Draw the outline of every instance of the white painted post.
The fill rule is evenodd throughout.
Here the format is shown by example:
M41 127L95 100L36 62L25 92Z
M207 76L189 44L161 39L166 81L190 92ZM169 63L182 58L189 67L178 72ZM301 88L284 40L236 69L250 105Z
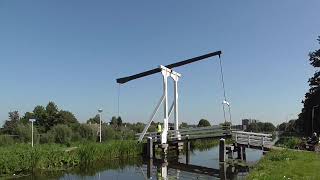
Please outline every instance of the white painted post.
M30 122L31 120L31 124L32 128L31 126L32 132L32 139L31 137L32 141L32 148L34 145L34 136L33 123L35 120L36 119L29 119Z
M178 100L179 97L178 92L178 82L179 78L181 75L175 72L172 72L171 76L174 81L174 111L175 109L174 114L174 123L175 137L179 139L180 141L181 137L181 136L179 132L179 111L178 107L179 109L178 103L179 105Z
M168 98L167 83L167 79L169 75L169 73L165 67L161 66L160 67L162 68L163 82L163 86L164 102L164 126L163 131L161 135L161 144L165 144L167 143L167 139L168 123Z
M179 129L178 125L179 127L178 120L179 115L178 112L178 79L174 81L174 96L175 106L174 110L175 108L174 114L175 124L176 136L178 133L178 129Z
M33 132L34 132L33 129L33 120L32 123L32 148L33 146L34 142L34 138L33 135L34 137Z

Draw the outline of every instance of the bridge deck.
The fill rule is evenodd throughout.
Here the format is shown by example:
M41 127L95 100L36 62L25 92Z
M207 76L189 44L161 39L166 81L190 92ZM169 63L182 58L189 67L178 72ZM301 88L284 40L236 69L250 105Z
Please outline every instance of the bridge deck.
M255 133L249 132L237 131L233 131L232 134L233 137L238 146L242 146L251 148L256 149L270 150L272 146L272 134Z
M167 140L168 138L168 143L173 142L189 140L203 139L218 138L222 138L231 137L231 131L229 128L228 130L224 129L219 126L214 126L210 127L193 128L185 129L180 129L178 132L178 138L176 134L177 131L173 130L169 130L168 133ZM144 139L148 138L146 137L151 137L155 143L160 141L160 133L156 132L148 132L147 134L146 132ZM141 136L141 133L135 135Z
M271 149L272 145L272 134L257 133L240 131L235 130L231 129L225 129L220 126L213 126L209 127L194 128L184 129L180 129L179 131L171 130L168 131L167 138L168 144L172 144L177 142L184 141L188 140L188 141L200 139L225 138L232 137L238 146L243 146L252 148L257 149L262 149L267 150ZM154 143L160 143L160 133L156 132L148 132L144 138L151 137ZM142 134L140 132L137 136Z

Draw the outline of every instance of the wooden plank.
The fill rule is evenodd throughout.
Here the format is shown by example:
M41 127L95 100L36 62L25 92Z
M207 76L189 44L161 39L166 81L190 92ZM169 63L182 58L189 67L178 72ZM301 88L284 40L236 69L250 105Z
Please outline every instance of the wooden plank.
M273 135L271 134L257 133L250 132L238 131L234 131L231 133L242 134L250 135L263 136L270 137Z

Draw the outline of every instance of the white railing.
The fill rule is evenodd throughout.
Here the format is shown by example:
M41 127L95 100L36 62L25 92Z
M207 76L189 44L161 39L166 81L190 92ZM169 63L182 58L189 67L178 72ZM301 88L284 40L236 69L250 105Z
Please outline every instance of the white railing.
M272 145L272 134L257 133L240 131L233 131L232 134L234 139L237 144L245 145L259 147L265 147L270 148Z
M226 130L219 126L213 126L209 127L200 127L194 128L182 129L178 130L179 137L176 136L176 131L174 130L169 130L168 133L168 140L175 140L179 139L182 140L187 138L192 139L208 138L218 136L222 136L227 134L231 134L231 132L230 130ZM153 140L156 141L160 140L160 133L156 132L148 132L143 136L145 137L144 139L147 137L152 137ZM141 133L139 133L135 135L140 137Z

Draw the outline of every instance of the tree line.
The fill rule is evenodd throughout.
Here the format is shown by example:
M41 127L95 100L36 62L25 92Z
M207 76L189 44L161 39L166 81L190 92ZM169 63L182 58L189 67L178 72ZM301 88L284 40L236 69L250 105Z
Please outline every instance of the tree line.
M298 132L301 132L306 135L310 135L314 132L320 133L320 115L319 117L320 111L320 73L319 69L320 65L320 49L313 51L309 53L309 62L311 66L315 69L315 73L314 74L308 81L310 89L309 90L305 95L305 97L303 101L302 100L303 106L303 107L295 126L296 126ZM318 41L320 45L320 35L317 40L319 40Z
M305 97L302 101L303 107L301 111L298 116L298 119L293 119L282 123L278 126L278 130L287 133L298 135L311 136L313 132L320 133L320 73L319 69L320 65L320 49L312 51L308 54L309 58L308 60L310 64L314 68L315 72L312 77L308 79L309 90L305 93ZM320 35L317 40L320 45Z
M80 123L72 112L65 110L59 109L57 105L53 102L49 102L46 106L37 105L31 112L27 112L21 116L18 111L13 111L8 113L8 118L0 130L0 145L5 144L10 144L18 142L24 142L26 143L31 141L31 126L30 119L35 119L34 126L34 139L36 143L55 143L68 144L74 141L97 141L99 136L99 127L100 119L98 114L90 118L84 123ZM103 141L126 139L135 139L135 134L142 132L146 124L140 122L134 123L124 123L121 117L114 116L108 121L102 123L102 128L101 132ZM210 126L209 120L201 119L197 125L189 125L183 121L180 125L180 128L199 127ZM149 132L153 132L157 131L157 124L159 123L152 122L148 130ZM169 123L169 127L173 127L173 123Z
M29 121L31 119L35 119L34 126L34 136L35 142L42 143L58 143L67 144L73 141L84 141L88 140L92 141L96 141L98 137L98 132L100 120L98 115L95 116L87 120L86 123L80 123L72 112L64 110L60 110L54 102L49 102L45 107L40 105L35 107L32 112L27 112L21 117L18 111L9 112L8 118L0 130L0 146L2 141L2 143L27 142L31 142L31 125ZM142 123L123 123L121 117L114 117L111 118L110 122L103 122L101 132L103 140L122 139L135 139L135 134L142 131L145 125Z

